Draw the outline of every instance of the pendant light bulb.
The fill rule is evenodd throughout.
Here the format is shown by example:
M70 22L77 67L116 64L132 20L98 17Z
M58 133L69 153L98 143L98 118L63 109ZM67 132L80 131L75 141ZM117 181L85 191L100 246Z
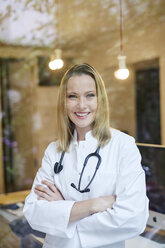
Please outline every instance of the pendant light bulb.
M114 73L116 78L119 79L123 80L127 79L129 75L129 71L126 67L125 61L126 57L127 56L121 55L118 56L119 65L119 69Z
M62 68L64 63L63 62L62 57L61 59L62 55L61 57L62 52L61 49L55 49L53 54L50 59L49 66L50 69L53 70L60 69Z

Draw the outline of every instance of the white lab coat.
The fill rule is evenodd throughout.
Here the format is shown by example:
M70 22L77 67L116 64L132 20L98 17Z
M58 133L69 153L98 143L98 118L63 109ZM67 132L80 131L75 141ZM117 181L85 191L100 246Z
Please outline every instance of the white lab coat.
M144 231L148 217L148 200L146 196L145 175L141 165L141 157L136 145L134 138L115 129L111 129L111 140L105 147L101 148L99 154L101 155L102 161L95 178L90 187L90 192L86 193L80 193L70 186L71 183L78 184L80 174L84 160L88 154L94 152L97 147L97 140L93 137L91 132L86 133L86 139L78 143L75 133L74 140L70 143L69 151L65 154L63 162L64 169L58 174L54 174L54 165L60 158L60 154L56 151L57 143L55 142L51 143L46 150L42 162L42 166L37 173L30 195L26 199L23 213L33 229L46 233L44 248L88 248L92 247L109 248L121 248L125 247L125 240L138 235ZM113 209L108 209L103 212L94 214L81 220L70 223L68 223L71 210L75 201L79 201L87 199L107 195L117 195L116 201L113 205ZM43 179L47 180L55 184L66 200L50 202L43 200L37 200L37 196L34 192L34 186L41 183ZM84 188L88 183L95 170L96 162L96 158L91 158L88 163L85 170L82 181L82 188Z

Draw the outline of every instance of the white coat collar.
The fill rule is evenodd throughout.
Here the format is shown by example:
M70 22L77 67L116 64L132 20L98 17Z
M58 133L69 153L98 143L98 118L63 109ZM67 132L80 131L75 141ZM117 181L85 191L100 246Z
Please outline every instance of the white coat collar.
M90 139L94 139L93 135L92 134L92 130L91 130L87 132L85 136L85 140L83 141L87 141L88 140L89 142ZM77 132L75 128L73 136L73 140L74 144L78 142L77 139Z
M70 145L69 151L73 150L72 149L74 150L77 145L77 148L80 144L80 143L82 144L83 142L85 146L86 144L90 146L88 147L92 146L97 147L98 142L96 138L92 135L92 130L88 131L85 136L85 140L78 142L77 139L77 132L78 131L74 130L73 138Z

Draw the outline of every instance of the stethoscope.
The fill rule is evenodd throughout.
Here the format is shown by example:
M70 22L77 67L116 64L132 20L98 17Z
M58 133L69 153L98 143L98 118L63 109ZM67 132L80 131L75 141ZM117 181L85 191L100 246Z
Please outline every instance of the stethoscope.
M81 193L85 193L90 191L89 187L94 179L96 175L97 171L98 170L102 160L100 155L99 154L100 147L98 147L94 153L91 153L86 157L84 162L83 165L82 172L81 170L78 186L77 188L74 183L71 183L71 186ZM91 179L85 188L81 190L81 182L84 171L89 159L92 157L97 157L98 161L93 175ZM54 166L54 170L55 174L57 174L61 172L63 168L62 162L65 154L65 152L63 151L60 158L59 162L56 162Z

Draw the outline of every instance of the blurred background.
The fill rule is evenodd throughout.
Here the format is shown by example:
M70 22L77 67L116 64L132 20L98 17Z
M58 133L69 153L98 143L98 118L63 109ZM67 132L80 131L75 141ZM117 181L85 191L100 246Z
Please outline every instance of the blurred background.
M0 193L14 192L30 188L37 170L40 166L42 157L45 149L50 142L55 140L56 134L56 104L59 84L62 76L69 67L77 63L87 62L95 67L101 75L105 83L108 95L110 107L110 122L112 127L119 129L135 137L137 143L165 145L165 12L165 0L122 0L122 20L120 1L114 0L42 0L0 0L0 88L1 92L0 113L0 137L2 141L0 145ZM118 56L121 52L122 44L122 52L126 57L126 65L129 71L129 76L126 80L117 79L113 74L118 68ZM54 55L54 49L60 49L64 66L60 69L52 70L47 66Z

